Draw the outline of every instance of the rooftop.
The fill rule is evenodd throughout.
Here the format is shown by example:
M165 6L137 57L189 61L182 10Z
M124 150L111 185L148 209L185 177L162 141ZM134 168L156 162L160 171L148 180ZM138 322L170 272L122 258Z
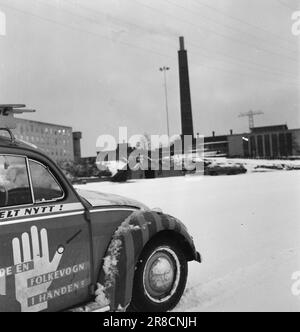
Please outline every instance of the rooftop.
M72 129L72 127L64 125L50 123L38 121L26 119L20 118L16 118L16 121L20 123L23 122L23 123L25 122L29 123L42 125L44 126L55 127L59 127L67 129Z
M281 125L275 125L269 126L257 127L251 128L251 133L255 133L276 131L284 131L288 130L288 126L285 124Z

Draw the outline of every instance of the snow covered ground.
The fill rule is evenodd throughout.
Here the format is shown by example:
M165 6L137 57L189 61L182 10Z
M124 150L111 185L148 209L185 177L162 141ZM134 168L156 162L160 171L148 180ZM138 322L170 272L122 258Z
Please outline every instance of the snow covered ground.
M175 311L300 311L300 297L295 297L291 291L293 283L292 274L300 269L300 171L278 171L267 173L251 173L236 176L202 177L193 176L187 177L132 181L124 184L107 183L89 184L81 188L124 195L141 201L151 207L161 207L165 212L173 215L185 222L194 238L197 247L204 259L203 264L191 263L187 288L181 302Z

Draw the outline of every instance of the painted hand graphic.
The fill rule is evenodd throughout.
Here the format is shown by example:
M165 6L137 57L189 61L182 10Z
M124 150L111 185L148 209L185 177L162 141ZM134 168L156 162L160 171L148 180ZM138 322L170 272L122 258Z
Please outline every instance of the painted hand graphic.
M39 303L34 305L30 305L28 300L33 297L46 293L51 285L52 281L37 285L33 284L32 288L28 280L51 272L55 272L58 268L61 259L64 251L57 252L50 263L49 254L48 236L46 228L40 231L40 240L37 227L33 226L31 229L31 239L29 233L23 233L22 235L21 246L19 238L14 238L12 242L13 248L14 264L16 265L32 261L34 262L34 266L33 270L28 271L17 274L15 276L16 299L21 305L22 312L35 312L44 310L48 308L48 302Z

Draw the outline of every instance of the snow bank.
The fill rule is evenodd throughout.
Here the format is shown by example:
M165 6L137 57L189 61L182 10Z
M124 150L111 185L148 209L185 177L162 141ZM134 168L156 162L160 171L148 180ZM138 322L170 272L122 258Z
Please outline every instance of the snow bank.
M248 172L264 172L278 170L300 170L300 160L277 160L255 159L242 159L220 158L206 158L206 160L212 162L213 165L230 166L238 165L242 165L246 168Z

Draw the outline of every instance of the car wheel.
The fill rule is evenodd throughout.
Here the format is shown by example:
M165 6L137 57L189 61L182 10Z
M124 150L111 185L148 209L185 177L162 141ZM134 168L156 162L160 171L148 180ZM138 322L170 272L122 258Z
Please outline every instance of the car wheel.
M132 301L129 310L141 312L165 312L173 309L179 302L185 289L187 279L188 267L187 260L182 250L174 240L161 238L157 238L149 243L144 249L137 265L134 281Z

